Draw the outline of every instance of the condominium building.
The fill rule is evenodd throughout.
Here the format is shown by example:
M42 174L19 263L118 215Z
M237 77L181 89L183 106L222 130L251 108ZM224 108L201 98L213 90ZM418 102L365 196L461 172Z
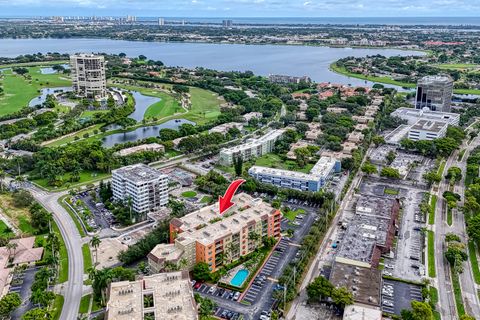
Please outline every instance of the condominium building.
M191 213L181 218L173 218L170 223L170 244L158 244L148 255L149 266L153 272L159 272L163 270L166 263L176 265L183 269L192 270L195 264L199 262L206 262L214 273L222 265L234 261L241 257L250 253L260 246L264 237L280 237L281 212L260 199L255 199L243 193L232 198L235 205L228 209L223 215L219 214L218 203ZM258 235L252 238L252 234Z
M105 320L111 320L151 319L160 320L198 320L197 306L193 294L188 272L184 272L175 272L156 274L144 277L135 281L112 282L109 286Z
M418 120L423 119L440 122L445 122L451 125L459 125L460 114L454 113L436 111L432 111L427 108L417 109L401 107L397 109L393 112L391 114L392 117L397 117L407 121L409 125L415 124Z
M168 177L156 170L144 164L136 164L117 169L112 171L112 188L114 200L126 202L130 199L132 203L132 207L135 212L142 214L157 210L164 206L168 203Z
M414 125L411 126L408 132L408 138L415 141L422 140L432 140L444 137L448 128L448 124L444 122L430 121L431 120L422 119L417 121Z
M254 139L250 139L245 143L237 146L221 149L219 156L219 165L230 166L233 164L233 159L240 157L244 160L248 160L256 157L260 157L271 152L275 146L275 142L280 139L283 134L284 134L285 130L281 129L277 129L269 132L260 138Z
M310 191L314 192L319 191L323 188L328 180L332 177L334 172L339 172L341 168L341 162L335 159L328 157L321 157L319 161L318 161L308 174L300 172L257 166L252 166L248 171L249 175L263 183L271 184L281 188L292 189L303 191Z
M278 83L287 84L292 83L297 84L302 82L309 83L311 82L311 78L307 76L298 77L294 76L282 75L269 75L269 81L274 83Z
M417 109L428 108L433 111L449 112L450 110L453 91L453 80L448 76L427 76L420 79L417 84L417 88L415 100L415 108Z
M107 93L106 90L105 61L103 56L90 54L76 54L70 56L70 65L73 85L73 89L77 95L89 98L98 99L105 98Z

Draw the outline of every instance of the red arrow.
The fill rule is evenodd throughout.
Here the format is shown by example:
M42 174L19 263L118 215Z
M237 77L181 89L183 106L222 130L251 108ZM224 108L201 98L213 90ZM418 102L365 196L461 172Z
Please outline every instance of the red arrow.
M222 214L234 204L231 200L233 196L236 192L240 185L244 183L246 181L243 179L237 179L232 182L226 191L223 197L219 195L219 204L220 214Z

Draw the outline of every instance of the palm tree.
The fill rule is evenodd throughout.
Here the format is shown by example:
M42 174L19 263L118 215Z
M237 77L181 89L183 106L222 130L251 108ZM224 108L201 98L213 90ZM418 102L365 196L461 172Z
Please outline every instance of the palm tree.
M90 245L94 248L95 252L95 265L93 266L96 266L98 262L98 248L101 243L101 239L96 235L95 235L91 238L90 243Z
M6 176L5 172L2 170L0 170L0 190L4 191L3 190L3 181Z

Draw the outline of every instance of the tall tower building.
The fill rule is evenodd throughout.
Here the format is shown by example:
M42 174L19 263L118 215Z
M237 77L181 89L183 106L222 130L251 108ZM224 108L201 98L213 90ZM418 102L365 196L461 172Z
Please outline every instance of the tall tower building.
M88 98L99 99L106 97L106 85L105 64L105 60L103 56L90 54L76 54L70 56L70 63L73 86L73 89L77 95Z
M164 26L165 24L165 19L163 18L159 18L158 21L158 25L160 26Z
M417 84L417 88L415 100L415 108L420 109L427 108L434 111L450 112L451 103L453 91L453 80L448 76L427 76L420 79Z

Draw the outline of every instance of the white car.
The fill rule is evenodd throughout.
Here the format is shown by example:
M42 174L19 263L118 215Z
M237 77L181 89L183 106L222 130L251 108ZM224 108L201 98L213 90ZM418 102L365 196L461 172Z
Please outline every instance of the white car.
M212 288L211 286L208 292L210 294L211 294L215 293L216 289L216 288L212 286Z

